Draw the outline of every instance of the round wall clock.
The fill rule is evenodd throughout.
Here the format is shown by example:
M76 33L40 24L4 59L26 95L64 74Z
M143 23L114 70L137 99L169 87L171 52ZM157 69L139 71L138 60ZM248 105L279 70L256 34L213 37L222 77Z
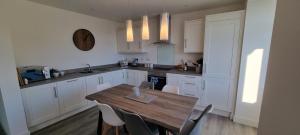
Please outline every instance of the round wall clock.
M77 48L83 51L88 51L92 49L94 47L95 43L95 39L92 33L89 31L85 29L80 29L76 31L75 32L73 36L73 41L74 43Z

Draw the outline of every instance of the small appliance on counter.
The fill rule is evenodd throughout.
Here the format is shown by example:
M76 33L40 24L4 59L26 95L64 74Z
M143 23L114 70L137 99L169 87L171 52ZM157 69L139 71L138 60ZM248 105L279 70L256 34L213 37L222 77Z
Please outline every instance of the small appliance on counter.
M128 61L124 59L124 60L119 61L119 63L122 69L123 68L127 68L128 66Z
M138 65L138 58L134 58L132 61L131 66L137 67Z
M23 80L27 83L24 84L26 84L34 82L41 81L47 79L49 79L50 73L50 69L48 67L40 66L28 66L30 67L25 67L19 68L19 74L22 80Z

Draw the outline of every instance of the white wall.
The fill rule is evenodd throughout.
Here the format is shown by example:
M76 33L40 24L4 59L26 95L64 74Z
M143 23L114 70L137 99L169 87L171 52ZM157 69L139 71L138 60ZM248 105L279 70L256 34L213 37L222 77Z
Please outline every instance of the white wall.
M244 9L244 5L243 3L241 4L236 4L217 8L211 9L202 10L198 11L185 13L177 14L172 14L171 17L171 39L172 43L175 43L175 64L181 64L182 59L191 61L195 61L200 58L203 54L190 54L184 53L184 21L187 20L191 20L195 19L204 18L206 15L232 11ZM150 59L152 63L157 63L157 56L154 55L157 54L157 49L152 47L150 47L150 51L146 54L133 54L125 55L125 57L131 58Z
M262 105L260 121L258 131L258 135L300 135L299 125L300 117L300 105L299 107L300 99L299 97L300 93L300 64L299 60L300 56L300 36L299 38L300 32L300 20L299 16L297 16L300 11L300 1L296 0L278 0L272 43L270 51L270 58L268 68L267 78Z
M97 18L69 11L51 7L35 3L25 0L14 0L15 4L12 8L14 9L13 34L13 39L14 49L16 56L16 60L17 66L40 65L48 65L48 66L60 69L69 69L81 67L88 63L92 65L99 65L116 63L120 58L117 53L116 44L116 30L118 23L111 21ZM74 46L72 38L74 32L81 27L90 30L94 35L96 42L95 46L91 51L85 52L79 50Z
M246 12L246 16L244 37L241 60L239 80L238 87L238 91L234 121L244 124L256 127L258 126L261 105L266 75L268 59L271 42L273 27L276 5L276 0L248 0Z
M0 122L4 129L7 134L12 135L24 135L29 134L26 123L24 108L22 103L21 94L18 84L17 77L16 68L13 51L11 39L11 34L8 15L7 15L10 11L8 8L10 4L7 0L0 0L0 19L1 17L0 26L0 69L0 89L1 87L0 96Z

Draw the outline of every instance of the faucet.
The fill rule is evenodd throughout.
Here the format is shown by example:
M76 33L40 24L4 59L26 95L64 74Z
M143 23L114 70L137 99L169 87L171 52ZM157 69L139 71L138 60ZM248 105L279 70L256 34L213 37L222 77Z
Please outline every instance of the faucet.
M91 72L92 71L91 66L90 64L85 64L89 67L86 68L88 68L88 72Z

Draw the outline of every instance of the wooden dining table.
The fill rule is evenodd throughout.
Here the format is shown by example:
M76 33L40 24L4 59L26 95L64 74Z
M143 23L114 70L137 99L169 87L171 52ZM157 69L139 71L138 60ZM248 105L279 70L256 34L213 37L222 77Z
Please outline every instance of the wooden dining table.
M133 94L133 86L123 84L92 94L87 96L86 99L93 101L95 100L100 103L107 104L116 109L118 108L126 111L133 112L138 114L147 122L152 123L158 126L159 128L160 135L164 135L166 130L171 131L177 133L181 132L186 122L190 116L196 103L199 98L183 96L175 94L162 92L157 90L141 90L141 93L151 95L156 97L152 102L148 103L137 102L137 101L125 97L132 94ZM98 135L101 135L102 131L102 114L99 110L99 116L98 127L97 131Z

